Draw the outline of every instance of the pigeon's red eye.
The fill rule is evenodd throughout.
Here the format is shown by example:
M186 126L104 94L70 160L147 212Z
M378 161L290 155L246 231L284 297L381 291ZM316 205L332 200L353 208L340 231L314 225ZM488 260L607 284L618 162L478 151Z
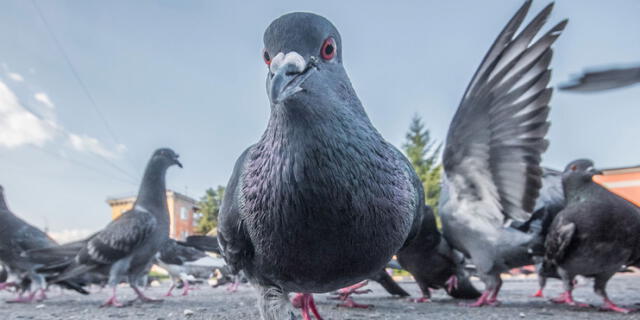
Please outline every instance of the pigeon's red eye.
M324 60L330 60L334 58L336 53L337 48L336 47L335 40L331 37L325 40L322 46L321 51L321 55Z
M576 165L572 165L570 168L571 171L576 171L577 170L577 166Z
M270 65L271 61L271 58L269 54L266 49L263 49L263 58L266 64L269 65Z

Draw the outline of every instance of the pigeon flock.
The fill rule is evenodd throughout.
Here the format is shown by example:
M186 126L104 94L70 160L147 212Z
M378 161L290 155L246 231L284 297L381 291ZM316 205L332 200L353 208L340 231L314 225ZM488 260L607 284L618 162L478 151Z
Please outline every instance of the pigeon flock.
M512 269L535 264L540 283L539 298L548 278L561 279L565 293L551 301L586 308L571 296L576 276L594 277L594 292L603 299L602 309L625 313L633 311L616 305L607 297L606 284L615 273L628 266L640 266L640 208L595 183L592 178L600 173L589 159L571 161L562 172L541 166L542 155L548 147L549 111L552 46L567 25L567 19L542 32L554 6L550 4L523 26L532 0L527 0L501 31L471 79L451 123L444 148L441 198L437 209L425 205L423 185L408 159L379 133L370 120L343 67L343 41L337 28L328 19L312 13L289 13L274 20L265 30L263 58L267 66L267 97L272 111L263 135L239 156L230 177L219 214L217 237L192 236L182 242L170 239L165 177L168 168L182 165L173 149L156 149L147 165L134 207L87 239L61 245L11 211L0 186L0 290L13 290L18 296L9 302L24 303L45 299L49 285L88 294L89 285L108 286L113 294L102 306L125 307L133 302L120 302L115 292L121 282L129 285L141 303L162 301L143 294L152 265L166 269L173 283L165 296L170 296L177 285L188 296L192 279L208 279L213 269L225 270L232 279L231 291L245 276L255 288L259 313L264 320L296 319L299 311L304 319L322 319L312 294L332 292L344 307L368 308L354 301L351 295L365 293L368 280L380 283L391 295L410 296L387 272L387 268L404 269L413 276L423 295L409 301L429 302L432 289L443 289L454 299L477 299L466 307L496 306L502 283L501 274ZM640 81L640 67L592 71L562 86L561 90L594 91L628 86ZM470 277L477 276L485 286L482 292L473 286ZM438 209L442 224L440 230L433 210Z

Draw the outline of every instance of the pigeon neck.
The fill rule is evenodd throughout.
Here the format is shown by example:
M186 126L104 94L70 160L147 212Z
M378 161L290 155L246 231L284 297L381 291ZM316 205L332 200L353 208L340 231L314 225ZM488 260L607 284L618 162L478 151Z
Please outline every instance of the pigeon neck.
M137 199L135 204L147 208L167 208L166 195L166 184L165 179L167 168L163 165L159 163L151 163L147 168L143 177ZM153 212L157 212L155 209Z

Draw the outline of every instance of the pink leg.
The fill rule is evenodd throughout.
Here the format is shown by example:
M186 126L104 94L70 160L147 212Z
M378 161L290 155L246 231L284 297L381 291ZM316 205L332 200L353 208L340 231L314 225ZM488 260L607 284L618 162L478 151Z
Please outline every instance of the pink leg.
M172 292L176 285L172 281L172 283L168 291L165 295L167 297L171 297L172 295L173 297Z
M137 295L139 300L140 300L143 302L162 302L162 299L156 299L148 297L145 295L144 294L139 288L133 286L131 287Z
M307 294L299 293L291 300L293 307L301 309L303 320L311 320L311 316L309 311L319 320L323 320L318 311L315 304L312 294Z
M46 292L45 294L45 289L40 289L36 292L40 294L38 296L37 294L36 301L42 301L46 299L47 299Z
M550 300L552 301L552 302L560 304L565 304L573 306L582 307L591 307L590 305L582 303L577 302L573 300L572 293L571 291L565 291L562 295L556 298Z
M236 292L239 286L239 282L235 281L229 285L226 290L233 293L234 292Z
M635 310L629 309L618 307L617 305L607 298L604 299L604 305L600 308L603 310L612 311L622 313L629 313Z
M184 289L182 294L183 296L187 296L189 292L190 288L189 282L188 281L184 281Z
M112 296L104 303L100 306L103 307L111 306L118 307L123 307L124 305L117 301L116 294L116 287L114 287L112 292Z
M446 284L447 292L451 293L453 290L458 288L458 281L459 283L457 276L454 274L447 280L445 284Z
M368 279L364 281L359 283L339 290L337 292L337 297L333 298L339 300L343 301L343 303L337 305L340 307L353 308L367 308L374 307L371 305L364 305L354 302L350 296L353 294L365 294L373 291L369 289L365 290L358 290L368 284Z
M498 284L495 289L492 290L490 295L487 301L488 301L489 305L490 305L494 306L499 304L499 302L497 299L497 297L501 288L502 284L502 280L501 279L498 283Z

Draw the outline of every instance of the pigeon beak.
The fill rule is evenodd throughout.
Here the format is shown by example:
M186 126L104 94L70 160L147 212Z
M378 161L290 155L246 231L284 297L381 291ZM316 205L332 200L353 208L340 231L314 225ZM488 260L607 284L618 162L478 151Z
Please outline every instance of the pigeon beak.
M182 163L178 160L179 156L177 154L174 159L174 165L175 163L178 167L183 168L183 167Z
M269 98L274 105L280 104L293 95L304 90L300 86L312 73L316 66L316 57L311 57L307 63L302 56L296 52L293 51L286 54L280 53L273 58L270 67L268 92Z

